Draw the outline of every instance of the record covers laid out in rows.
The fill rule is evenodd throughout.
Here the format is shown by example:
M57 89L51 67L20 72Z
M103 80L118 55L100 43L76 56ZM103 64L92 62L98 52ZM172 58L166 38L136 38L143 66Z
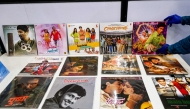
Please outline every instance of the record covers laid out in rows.
M62 55L75 54L79 55L88 54L144 54L157 54L161 53L160 49L166 42L167 31L167 27L164 22L111 22L109 23L72 23L64 24L66 23L54 24L37 24L31 25L33 24L23 25L3 25L3 29L5 40L5 45L9 56L30 55Z

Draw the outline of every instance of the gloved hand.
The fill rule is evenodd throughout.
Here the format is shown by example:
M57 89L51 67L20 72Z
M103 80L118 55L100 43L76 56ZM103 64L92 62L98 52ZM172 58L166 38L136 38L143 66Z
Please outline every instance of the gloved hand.
M161 48L156 51L156 54L167 54L168 52L168 47L169 45L168 44L164 44Z
M180 24L181 22L181 17L179 15L175 14L170 16L169 16L164 19L165 22L166 20L166 24L171 26L170 27L173 25L171 24Z

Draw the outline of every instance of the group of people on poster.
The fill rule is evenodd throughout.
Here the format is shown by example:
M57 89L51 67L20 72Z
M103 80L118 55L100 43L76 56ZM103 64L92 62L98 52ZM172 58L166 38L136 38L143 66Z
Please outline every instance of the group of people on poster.
M100 44L101 54L128 54L128 49L129 37L125 36L105 36L103 35L100 40Z

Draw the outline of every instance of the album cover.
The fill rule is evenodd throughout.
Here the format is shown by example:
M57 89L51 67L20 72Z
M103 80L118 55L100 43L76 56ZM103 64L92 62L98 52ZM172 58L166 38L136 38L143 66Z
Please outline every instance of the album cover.
M100 23L100 53L103 54L131 54L132 44L132 37L133 23L131 22L112 22L110 23Z
M95 79L97 78L93 77L57 77L44 103L42 109L57 109L61 108L66 109L92 109L93 107L94 95Z
M190 93L189 95L190 89L190 77L155 77L151 79L153 79L153 82L160 97L162 103L165 109L189 109L190 107Z
M147 74L150 75L179 75L177 74L181 75L188 74L188 73L178 61L173 55L142 55L140 56L144 67Z
M67 47L67 43L66 24L39 24L35 25L36 36L38 52L38 55L65 55L69 54L66 52L68 52Z
M0 82L10 73L8 69L4 66L2 62L0 60Z
M114 54L110 55L112 54L107 55L109 54L105 55L103 55L102 70L102 74L109 74L130 75L137 75L141 74L140 71L137 61L136 57L135 55L127 54L119 54L121 55L117 54L118 55Z
M52 79L52 77L20 77L18 76L14 78L10 83L3 91L0 95L0 108L20 108L38 108L39 105L43 97L46 92L47 88L48 88L50 83Z
M133 44L132 50L132 54L161 54L159 50L166 42L167 30L167 25L165 25L165 22L133 22L133 31L132 46Z
M33 75L44 76L53 76L59 67L63 59L64 58L58 57L35 57L31 62L26 65L18 75L23 76L27 75L30 76L28 75L35 76Z
M5 47L2 41L1 36L0 38L0 56L4 54L5 53L6 53Z
M100 102L100 109L153 109L152 105L151 103L147 92L142 79L141 77L102 77L101 79L101 83Z
M37 47L36 43L34 25L3 25L3 29L6 45L5 45L9 56L15 56L32 55L37 55Z
M77 57L67 57L60 73L60 76L84 76L93 75L97 75L98 69L98 56L77 56L79 57L75 56Z
M99 23L70 23L72 24L67 24L68 41L69 49L69 54L75 54L79 55L84 54L99 54Z

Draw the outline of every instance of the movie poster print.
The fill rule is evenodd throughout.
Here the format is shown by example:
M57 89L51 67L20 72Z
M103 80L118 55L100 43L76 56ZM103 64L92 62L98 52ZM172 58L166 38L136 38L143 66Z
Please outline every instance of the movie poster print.
M82 76L97 75L98 69L98 56L80 56L76 57L72 56L74 57L67 57L61 71L59 76Z
M36 43L34 25L3 25L3 29L4 35L6 41L5 45L9 56L15 56L32 55L37 55L37 47Z
M68 51L67 48L67 43L66 24L36 24L35 26L36 36L38 51L38 55L65 55L69 54L66 52Z
M92 109L93 107L94 95L95 79L97 78L93 77L57 77L46 99L43 105L42 109L56 109L60 108L69 109ZM86 103L85 104L85 105L82 104Z
M140 56L142 61L142 62L147 74L150 75L172 75L176 74L174 75L178 75L182 74L180 75L188 74L188 73L178 61L173 55L142 55Z
M132 54L161 54L159 50L166 42L167 26L166 27L165 22L133 22L133 31L132 46L133 44L132 50Z
M153 82L159 95L165 109L189 109L190 107L190 77L155 77L151 79L153 79Z
M100 53L103 54L131 54L132 44L132 37L133 23L131 22L112 22L110 23L100 23Z
M102 74L109 74L124 75L138 75L140 74L140 70L138 65L137 60L135 55L127 54L119 54L121 55L117 54L118 55L113 54L111 55L105 54L104 56L103 54L102 70Z
M32 61L25 66L18 75L23 76L27 76L25 75L32 76L53 76L59 67L63 59L64 58L58 57L35 57Z
M101 79L101 83L100 102L100 109L117 109L115 108L122 109L153 109L147 92L142 79L141 77L102 77Z
M79 55L84 54L99 54L99 23L70 23L72 24L67 24L68 41L69 49L69 53L71 54L75 54Z
M0 108L18 108L38 108L39 104L40 104L43 97L46 92L47 88L48 88L50 83L52 79L52 77L22 77L16 76L3 91L0 95Z

